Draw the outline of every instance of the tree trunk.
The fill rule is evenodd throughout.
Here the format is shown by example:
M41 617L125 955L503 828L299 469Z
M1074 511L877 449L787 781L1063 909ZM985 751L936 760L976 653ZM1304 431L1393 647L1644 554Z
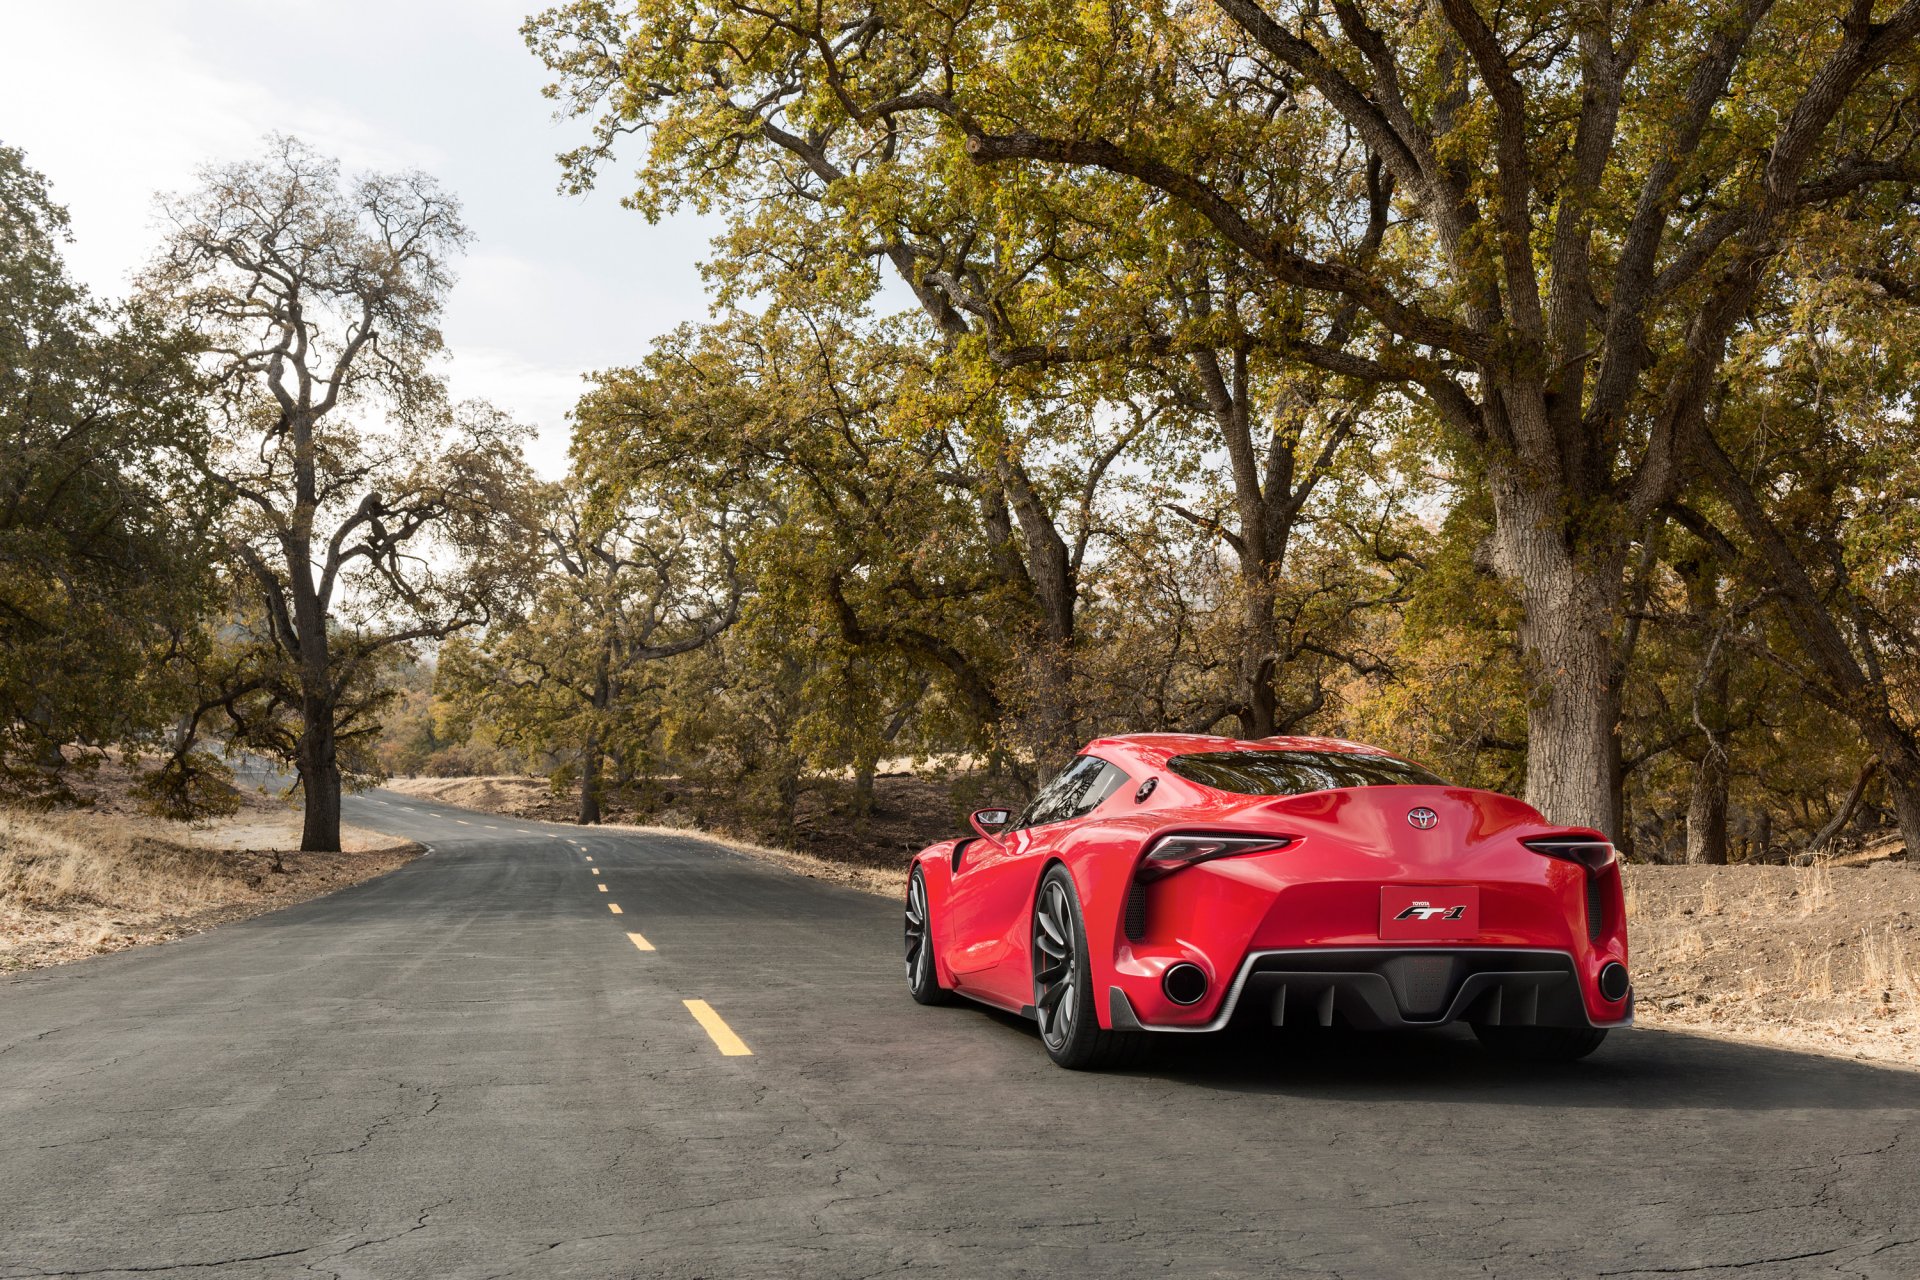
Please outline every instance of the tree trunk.
M1241 718L1245 736L1254 739L1269 737L1277 732L1276 659L1279 643L1275 614L1276 592L1274 582L1275 566L1254 562L1250 556L1241 567L1246 598L1239 669L1239 694L1244 708Z
M1711 745L1695 766L1686 824L1686 861L1690 864L1725 865L1728 861L1727 832L1728 783L1725 754Z
M1276 432L1269 439L1264 458L1254 444L1249 365L1244 352L1235 352L1223 366L1216 351L1196 351L1190 359L1229 461L1235 499L1238 532L1225 538L1238 558L1244 601L1236 679L1237 713L1243 737L1258 739L1279 731L1276 683L1280 635L1275 616L1278 582L1296 514L1313 480L1297 495L1292 488L1297 463L1291 448ZM1294 406L1304 418L1304 406Z
M66 765L63 749L63 735L56 727L51 697L39 696L25 720L38 732L32 755L34 765L51 778L61 773Z
M601 795L602 785L602 755L599 734L596 727L587 734L583 749L578 820L581 825L598 825L602 819Z
M1015 517L1026 554L1026 566L1039 616L1028 660L1033 671L1029 691L1032 707L1032 733L1043 772L1055 769L1081 745L1074 682L1074 649L1078 591L1077 568L1052 516L1017 461L1002 460L998 474Z
M580 825L598 825L602 820L604 753L602 726L614 700L614 689L612 675L613 655L605 647L599 653L589 705L589 725L583 746L579 819Z
M1618 702L1612 635L1619 605L1620 575L1616 552L1599 561L1570 549L1565 534L1566 517L1536 482L1512 475L1495 478L1496 556L1500 571L1517 589L1523 612L1518 636L1532 686L1528 712L1526 800L1552 823L1598 829L1611 839L1619 836L1615 773Z
M1729 776L1728 735L1730 731L1728 706L1730 665L1718 631L1710 638L1702 670L1693 690L1692 717L1705 739L1694 767L1686 828L1686 861L1690 864L1724 865L1728 862L1727 819ZM1687 585L1689 611L1698 625L1711 628L1717 620L1719 597L1715 565L1695 562L1678 566Z
M1898 731L1896 726L1885 724L1877 732L1869 734L1869 742L1878 752L1886 781L1888 794L1909 860L1920 856L1920 755L1911 736Z
M338 852L341 847L341 817L342 779L336 755L334 708L329 700L319 696L310 695L303 700L302 714L304 719L299 748L299 765L302 781L304 806L301 850L307 852Z

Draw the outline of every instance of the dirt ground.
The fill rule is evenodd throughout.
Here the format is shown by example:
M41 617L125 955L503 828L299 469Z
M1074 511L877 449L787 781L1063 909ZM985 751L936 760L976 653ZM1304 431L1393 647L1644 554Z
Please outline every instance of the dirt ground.
M173 939L307 899L391 870L423 851L410 841L355 827L344 828L341 854L299 853L300 815L277 797L242 791L239 813L195 827L142 815L127 795L132 774L112 761L73 788L88 803L82 808L44 812L0 807L0 972L37 967Z
M1920 1067L1920 869L1905 860L1868 865L1689 867L1627 867L1628 917L1637 995L1637 1020L1644 1025L1707 1030L1822 1052Z
M1901 852L1896 839L1869 842L1868 849L1820 866L1627 867L1626 880L1638 1024L1698 1031L1920 1069L1920 862L1888 859ZM717 833L731 845L805 874L838 880L890 896L902 891L907 862L917 848L960 829L950 783L900 776L876 779L875 814L863 831L819 804L803 805L795 848L777 850ZM571 821L575 802L554 795L544 778L395 779L393 788L448 803L516 816ZM634 830L685 830L692 824L682 820L634 826Z

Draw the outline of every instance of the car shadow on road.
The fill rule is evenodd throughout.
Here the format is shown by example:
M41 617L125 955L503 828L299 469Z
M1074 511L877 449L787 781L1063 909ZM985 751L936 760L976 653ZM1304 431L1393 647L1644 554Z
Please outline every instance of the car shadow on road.
M1594 1054L1579 1062L1546 1066L1505 1062L1486 1053L1464 1027L1417 1032L1373 1033L1308 1030L1292 1032L1258 1028L1157 1046L1156 1058L1140 1074L1231 1092L1445 1101L1482 1100L1508 1105L1617 1107L1629 1101L1635 1108L1874 1109L1920 1107L1920 1072L1774 1047L1672 1031L1635 1028L1613 1032Z
M1355 1100L1494 1102L1508 1106L1770 1110L1920 1108L1920 1071L1682 1032L1636 1028L1614 1031L1594 1054L1579 1062L1542 1066L1502 1061L1484 1051L1464 1026L1404 1033L1248 1027L1210 1035L1157 1037L1150 1058L1137 1068L1111 1073L1115 1077L1243 1094ZM1031 1037L1036 1053L1041 1050L1035 1024L1009 1014L988 1013L991 1019Z

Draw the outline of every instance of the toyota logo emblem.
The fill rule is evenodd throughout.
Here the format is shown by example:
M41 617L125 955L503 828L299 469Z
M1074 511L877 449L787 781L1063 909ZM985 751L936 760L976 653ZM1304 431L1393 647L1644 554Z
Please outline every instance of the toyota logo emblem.
M1437 814L1432 809L1425 807L1417 807L1407 812L1407 820L1412 827L1421 830L1427 830L1433 828L1437 822Z

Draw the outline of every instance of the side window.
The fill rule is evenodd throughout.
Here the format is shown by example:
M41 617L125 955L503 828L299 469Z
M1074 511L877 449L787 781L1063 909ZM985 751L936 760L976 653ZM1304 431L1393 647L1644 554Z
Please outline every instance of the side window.
M1113 766L1090 756L1081 756L1044 787L1013 825L1019 828L1028 828L1078 817L1090 812L1128 780L1126 775Z
M1034 798L1015 820L1013 827L1023 829L1059 820L1060 797L1073 785L1076 776L1089 765L1099 763L1088 757L1078 757L1039 790Z
M1127 775L1116 767L1101 761L1101 771L1081 797L1073 812L1067 816L1080 817L1090 813L1129 780Z

